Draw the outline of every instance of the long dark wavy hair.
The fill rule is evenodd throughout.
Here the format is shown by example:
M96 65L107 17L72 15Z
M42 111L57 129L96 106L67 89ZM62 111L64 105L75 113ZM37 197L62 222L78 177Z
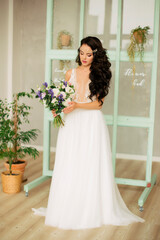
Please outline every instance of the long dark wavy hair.
M86 44L92 49L93 53L93 60L91 64L89 77L91 81L89 85L89 88L91 93L88 97L92 100L92 96L97 96L98 100L101 104L100 105L104 104L103 103L102 98L104 98L109 92L110 82L112 75L110 68L111 67L111 63L110 63L106 54L106 49L104 49L100 40L96 37L89 36L87 37L82 39L81 41L81 45ZM76 59L76 61L80 67L82 64L80 60L80 48L78 50L78 55Z

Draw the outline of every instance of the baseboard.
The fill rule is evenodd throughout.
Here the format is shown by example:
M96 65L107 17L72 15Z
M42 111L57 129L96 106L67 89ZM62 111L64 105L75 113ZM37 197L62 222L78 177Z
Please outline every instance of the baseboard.
M116 156L119 159L124 159L133 160L137 160L146 161L147 160L147 156L145 155L139 155L129 154L121 153L117 153ZM29 146L34 147L39 151L43 151L43 146L35 145L26 145ZM158 156L153 156L152 159L153 162L160 162L160 157ZM56 152L56 148L55 147L51 147L50 150L52 152Z

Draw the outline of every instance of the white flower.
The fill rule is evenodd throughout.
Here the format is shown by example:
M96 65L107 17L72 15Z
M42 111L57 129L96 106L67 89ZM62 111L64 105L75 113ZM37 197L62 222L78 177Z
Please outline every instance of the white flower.
M68 105L69 107L69 102L71 102L71 99L69 97L67 100L63 102L63 105L67 107Z
M64 90L65 86L65 85L63 85L62 87Z
M46 102L47 101L43 99L44 108L45 107L47 107Z
M46 95L46 93L42 93L42 100Z
M54 99L50 102L55 103L56 102L56 98L52 98Z
M60 92L61 95L62 93L63 99L65 99L66 95L66 93L64 92Z
M68 86L65 88L65 89L67 93L71 93L74 92L72 88Z
M42 90L40 89L42 88L38 87L38 91Z
M73 99L74 99L75 95L75 93L71 93L73 94L70 94L70 98Z
M70 89L70 93L73 94L74 92L74 91L71 87Z
M54 88L53 91L55 97L56 95L56 98L59 94L59 89L58 88Z

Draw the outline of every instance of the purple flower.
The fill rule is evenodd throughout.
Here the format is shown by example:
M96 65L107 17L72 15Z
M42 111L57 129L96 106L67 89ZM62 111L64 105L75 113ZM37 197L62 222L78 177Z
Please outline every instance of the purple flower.
M60 99L64 98L63 97L63 95L61 94L57 97Z
M39 91L38 90L37 95L40 97L41 96L41 92Z
M52 89L49 89L48 92L51 96L51 98L53 98L54 94Z
M64 101L63 96L61 93L58 97L59 101L60 102Z
M42 84L46 87L49 85L47 84L49 83L45 82Z
M40 91L36 92L37 96L42 100L42 95Z
M63 81L63 82L65 86L66 88L67 86L67 81Z

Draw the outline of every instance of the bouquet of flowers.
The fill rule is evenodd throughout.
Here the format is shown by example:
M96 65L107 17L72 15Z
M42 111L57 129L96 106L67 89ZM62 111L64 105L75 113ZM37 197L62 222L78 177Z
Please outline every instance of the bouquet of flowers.
M74 86L70 83L66 81L60 81L60 82L59 86L56 86L52 81L51 85L47 85L49 84L46 82L43 83L41 87L37 87L39 88L35 91L32 89L31 88L31 92L33 95L34 93L36 98L39 98L40 102L47 108L49 108L49 110L54 110L56 115L53 121L54 127L60 127L61 125L64 126L64 121L60 115L63 109L68 106L70 101L73 99L75 92Z

